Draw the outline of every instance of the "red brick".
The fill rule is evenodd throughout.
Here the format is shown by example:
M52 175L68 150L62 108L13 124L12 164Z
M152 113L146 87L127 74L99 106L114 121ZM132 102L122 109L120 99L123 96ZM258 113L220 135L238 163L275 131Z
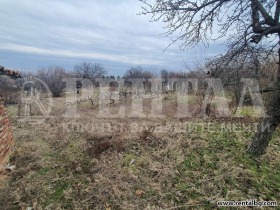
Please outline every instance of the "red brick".
M14 147L14 143L11 126L10 121L7 114L6 110L3 104L3 102L0 97L0 166L6 164L6 160L7 161L11 151L12 151Z

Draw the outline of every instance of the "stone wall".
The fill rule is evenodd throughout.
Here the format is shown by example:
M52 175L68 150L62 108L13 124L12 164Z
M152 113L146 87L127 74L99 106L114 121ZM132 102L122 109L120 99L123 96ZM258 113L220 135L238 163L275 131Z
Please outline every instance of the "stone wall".
M12 128L10 122L8 118L7 112L2 99L0 95L0 168L6 165L9 159L9 156L14 146L14 141L13 137Z

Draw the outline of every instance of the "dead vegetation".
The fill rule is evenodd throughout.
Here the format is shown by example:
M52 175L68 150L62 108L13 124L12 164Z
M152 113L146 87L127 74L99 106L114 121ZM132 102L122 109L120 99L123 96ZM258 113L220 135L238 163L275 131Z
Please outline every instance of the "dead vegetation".
M124 118L99 119L99 123L105 123L106 127L100 127L92 132L75 126L65 131L65 124L76 120L67 120L62 117L48 118L44 124L34 126L27 123L20 123L13 117L16 112L16 107L10 105L9 110L12 120L16 142L16 151L10 160L11 164L16 165L16 170L9 173L3 187L0 192L0 209L58 209L190 209L215 209L217 200L279 200L280 196L279 175L279 132L277 133L267 154L258 159L253 159L246 154L244 149L253 132L247 131L237 133L232 131L218 132L221 121L214 121L213 125L218 130L206 131L200 128L184 131L176 131L176 127L171 123L184 122L190 122L190 119L148 119L137 119L140 128L133 132L129 129L136 119ZM94 110L85 108L80 104L79 109L81 116L78 123L85 124L93 122ZM56 109L54 115L63 113L60 109ZM159 131L160 126L165 127Z

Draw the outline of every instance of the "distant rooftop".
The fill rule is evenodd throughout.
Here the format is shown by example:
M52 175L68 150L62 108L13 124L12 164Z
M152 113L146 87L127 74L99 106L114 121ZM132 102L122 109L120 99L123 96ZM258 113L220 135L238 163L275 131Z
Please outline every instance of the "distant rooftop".
M8 69L6 69L2 66L0 66L0 76L3 75L8 76L13 79L21 78L21 76L19 72L17 71L12 70Z

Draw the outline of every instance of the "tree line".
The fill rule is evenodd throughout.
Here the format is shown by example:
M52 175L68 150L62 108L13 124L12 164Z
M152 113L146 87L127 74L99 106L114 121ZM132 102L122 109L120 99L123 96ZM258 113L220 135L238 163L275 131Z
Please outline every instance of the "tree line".
M225 90L233 92L235 98L235 102L238 103L242 89L241 78L255 78L259 83L263 92L268 93L264 96L270 97L275 80L277 71L277 65L275 62L276 56L267 50L261 49L248 48L247 51L243 51L232 59L229 53L212 57L205 58L204 64L197 63L195 69L187 71L176 71L163 69L159 71L145 69L140 65L131 67L122 75L107 75L107 72L101 63L82 62L79 64L75 65L72 71L68 71L59 66L50 66L46 68L39 68L36 73L31 74L24 72L21 73L23 78L18 80L15 82L5 77L0 78L1 81L0 88L2 92L15 90L18 87L23 84L24 77L32 75L42 80L49 88L54 98L55 97L59 97L63 95L66 87L62 79L72 77L83 79L89 79L94 84L96 83L96 79L99 78L114 80L119 80L123 78L129 79L136 78L142 78L148 80L152 78L161 78L166 81L171 78L195 78L199 79L199 87L203 89L204 87L205 78L211 77L221 79Z

